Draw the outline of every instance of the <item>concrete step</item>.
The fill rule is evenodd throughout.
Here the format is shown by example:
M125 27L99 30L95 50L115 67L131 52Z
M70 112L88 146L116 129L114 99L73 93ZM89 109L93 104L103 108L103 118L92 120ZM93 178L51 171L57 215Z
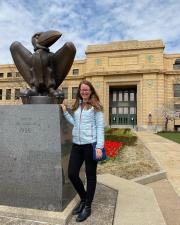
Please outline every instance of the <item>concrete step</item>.
M144 186L140 184L135 183L135 182L120 178L110 174L104 174L102 175L98 175L98 182L104 185L114 189L118 191L118 195L117 200L115 213L114 217L114 221L113 225L166 225L165 221L162 214L153 191L150 187Z

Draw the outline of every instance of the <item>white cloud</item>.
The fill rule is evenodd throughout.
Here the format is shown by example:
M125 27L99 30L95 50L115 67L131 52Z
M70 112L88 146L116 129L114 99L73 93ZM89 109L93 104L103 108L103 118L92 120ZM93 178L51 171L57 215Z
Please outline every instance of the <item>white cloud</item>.
M80 0L76 1L72 0L51 0L47 1L41 0L32 1L28 0L1 0L0 3L1 12L0 17L0 64L12 63L12 59L9 51L9 47L12 42L16 40L20 41L25 47L32 51L31 37L35 32L55 29L61 31L63 35L52 48L52 51L55 51L63 45L67 41L73 41L77 49L77 58L84 58L86 49L88 44L107 43L112 41L125 40L141 40L162 39L166 45L166 51L171 52L180 52L180 45L178 39L180 35L180 25L179 27L180 15L179 10L180 6L180 2L175 0L125 0L102 0L91 0L93 1Z

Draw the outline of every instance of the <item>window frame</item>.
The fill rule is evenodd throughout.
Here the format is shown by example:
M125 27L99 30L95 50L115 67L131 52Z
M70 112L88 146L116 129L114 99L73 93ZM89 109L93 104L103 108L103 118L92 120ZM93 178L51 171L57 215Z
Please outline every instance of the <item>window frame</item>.
M0 89L0 100L2 100L3 96L3 89Z
M11 89L6 89L6 100L11 100L11 97L12 93ZM9 94L8 92L9 90Z
M173 84L173 87L174 97L180 97L180 84ZM178 86L177 90L176 87L176 86Z
M62 91L64 95L64 99L68 99L68 87L63 87L62 86ZM66 90L65 93L63 90Z
M79 69L78 68L74 68L73 70L72 68L72 72L73 76L75 76L79 75Z
M7 78L12 78L13 76L12 72L7 72Z
M14 94L15 100L19 100L20 99L20 88L15 88L15 90ZM19 93L18 92L19 95L17 95L17 90Z
M72 99L76 99L76 96L78 91L78 87L72 87ZM75 94L74 91L74 90L76 90Z

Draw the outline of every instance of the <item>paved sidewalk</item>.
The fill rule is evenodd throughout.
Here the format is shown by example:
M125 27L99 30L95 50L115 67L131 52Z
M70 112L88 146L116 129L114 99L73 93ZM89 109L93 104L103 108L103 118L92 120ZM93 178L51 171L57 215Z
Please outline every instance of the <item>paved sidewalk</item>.
M117 191L113 189L98 183L97 186L97 187L94 200L92 206L92 213L90 217L88 217L88 219L80 223L80 224L84 225L112 225L116 206L116 202L118 193ZM71 220L69 221L68 225L78 225L79 223L76 222L76 217L78 216L72 216Z
M138 137L145 145L150 151L153 157L159 162L162 167L167 173L167 177L176 192L179 196L180 198L180 144L179 144L155 134L145 131L141 131L143 132L138 132L136 133Z
M101 184L97 184L97 190L96 188L95 198L92 207L92 215L85 221L80 224L84 225L112 225L113 223L114 213L116 204L117 196L117 191L105 186ZM32 218L26 218L22 219L17 216L11 217L7 215L1 215L1 212L0 214L0 225L53 225L56 223L44 222L40 222L36 220L33 219L33 215ZM68 225L75 225L79 224L75 221L76 217L77 216L72 216L67 224ZM56 225L62 225L62 223L58 223L57 221Z
M167 224L168 225L180 225L180 199L176 192L175 193L174 189L171 184L167 179L163 179L146 185L152 188L154 192L160 208L165 220Z

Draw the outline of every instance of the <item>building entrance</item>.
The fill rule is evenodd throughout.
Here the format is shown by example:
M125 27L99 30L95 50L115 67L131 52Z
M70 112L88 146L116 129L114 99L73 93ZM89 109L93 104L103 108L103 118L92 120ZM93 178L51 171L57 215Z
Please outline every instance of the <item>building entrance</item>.
M110 87L109 102L109 117L110 119L109 124L112 125L131 125L134 127L137 123L137 97L136 99L137 93L137 88L134 86L129 86L127 87Z

